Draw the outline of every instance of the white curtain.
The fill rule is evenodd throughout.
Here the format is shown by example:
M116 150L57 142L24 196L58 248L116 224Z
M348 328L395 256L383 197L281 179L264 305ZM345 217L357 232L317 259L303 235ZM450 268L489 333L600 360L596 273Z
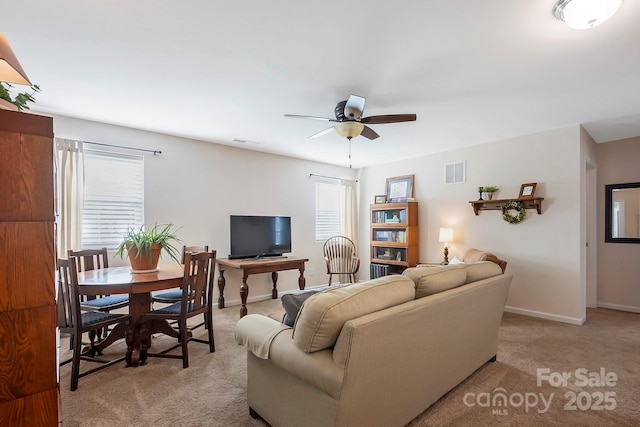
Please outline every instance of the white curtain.
M84 183L84 166L83 145L81 141L62 139L56 139L57 180L56 184L57 194L57 207L58 219L57 248L59 257L66 258L68 249L81 250L82 209L83 205Z
M343 235L352 240L357 248L358 244L358 225L357 182L342 180L341 184L342 188L343 200L342 199L343 208L341 209L343 217L341 222ZM345 280L348 280L347 276L341 275L340 280L341 283L346 283ZM358 273L355 274L354 282L358 282ZM361 254L356 252L356 255L360 258L362 258Z
M341 209L343 217L341 222L343 230L342 231L343 235L349 238L357 245L358 218L357 203L357 192L356 183L352 181L347 181L343 180L341 184L343 191L343 208Z

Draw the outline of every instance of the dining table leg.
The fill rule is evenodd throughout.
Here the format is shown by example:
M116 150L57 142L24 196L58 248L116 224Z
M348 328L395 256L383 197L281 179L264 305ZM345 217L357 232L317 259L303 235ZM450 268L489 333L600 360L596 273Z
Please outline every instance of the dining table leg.
M137 365L140 361L141 333L140 329L141 323L141 318L143 313L148 312L151 308L151 292L147 293L131 293L129 297L129 312L132 318L131 322L131 326L133 333L133 352L130 361L127 361L132 365Z
M249 274L245 271L243 271L242 283L240 287L241 306L240 311L240 318L244 317L248 312L246 305L247 300L249 291L249 287L248 286L247 281Z
M224 269L221 267L219 267L218 289L219 290L218 307L220 309L225 308L224 289L225 289L226 281L224 275Z
M142 315L151 310L151 292L147 293L134 293L130 294L129 303L129 312L132 318L131 325L133 332L133 351L130 364L135 365L140 364L141 332L140 328ZM166 320L160 319L154 319L146 322L146 327L149 338L155 333L162 333L175 338L179 338L179 334ZM147 349L152 346L152 341L149 340Z

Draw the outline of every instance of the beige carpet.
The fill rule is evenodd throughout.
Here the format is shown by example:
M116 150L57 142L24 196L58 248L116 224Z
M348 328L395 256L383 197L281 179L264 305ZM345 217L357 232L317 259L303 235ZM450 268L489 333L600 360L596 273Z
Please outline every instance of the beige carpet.
M602 309L589 309L585 326L575 326L518 315L505 313L500 331L498 361L487 364L412 421L409 426L635 426L640 424L640 314L628 313ZM61 367L62 421L65 426L266 426L264 422L250 418L246 402L246 366L244 349L235 344L232 333L239 314L238 306L214 311L216 353L210 354L206 345L194 342L190 343L190 368L182 369L181 360L152 358L146 366L127 368L122 363L80 379L78 391L69 392L70 365ZM616 386L576 385L575 370L586 369L587 376L599 376L601 367L610 378L614 373L617 377ZM537 387L536 374L538 368L547 368L550 375L566 372L573 374L565 386L553 386L545 382ZM249 304L249 312L267 314L281 309L278 299ZM508 400L506 406L485 404L487 399L500 393L499 387ZM600 406L616 408L596 410L600 394L610 393ZM104 355L117 354L124 349L118 342ZM154 342L155 349L169 342L166 337L159 336ZM565 409L573 393L577 397L574 410ZM68 343L62 340L63 358L68 355ZM204 335L205 331L199 328L195 335ZM551 402L548 409L540 398ZM521 399L528 400L530 404L527 409Z

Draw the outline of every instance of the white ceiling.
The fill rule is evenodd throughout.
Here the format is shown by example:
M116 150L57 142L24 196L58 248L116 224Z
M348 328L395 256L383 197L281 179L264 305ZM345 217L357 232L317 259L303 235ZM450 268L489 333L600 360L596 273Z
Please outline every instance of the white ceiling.
M284 113L332 117L335 104L353 94L366 97L365 115L417 113L417 122L370 126L382 137L372 142L359 136L351 142L354 168L578 124L583 124L598 143L640 135L640 1L624 0L618 13L605 24L590 30L572 30L551 15L555 0L421 0L227 1L110 0L106 2L81 0L22 0L3 3L0 27L32 82L43 88L31 110L59 114L346 166L348 165L348 141L334 133L313 140L308 137L329 126L326 122L285 118Z

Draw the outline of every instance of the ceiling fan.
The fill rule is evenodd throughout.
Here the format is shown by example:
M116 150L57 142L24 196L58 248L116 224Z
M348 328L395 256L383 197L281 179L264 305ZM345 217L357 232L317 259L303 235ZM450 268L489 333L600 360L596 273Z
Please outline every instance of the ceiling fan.
M379 135L367 124L382 124L415 121L417 117L416 114L377 115L377 116L362 117L365 104L365 98L351 94L348 100L342 101L337 104L334 110L335 114L335 119L322 117L288 114L284 117L311 119L337 123L334 125L309 137L316 138L335 131L340 135L351 141L351 139L360 135L370 140L378 139Z

